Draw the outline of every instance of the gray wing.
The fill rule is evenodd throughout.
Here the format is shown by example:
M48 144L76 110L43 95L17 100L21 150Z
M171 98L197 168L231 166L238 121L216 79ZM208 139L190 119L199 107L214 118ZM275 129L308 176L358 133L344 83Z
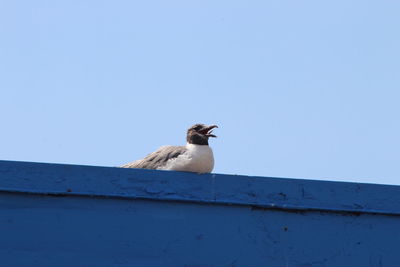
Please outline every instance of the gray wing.
M186 147L182 146L165 146L161 147L156 151L148 155L144 158L121 166L121 167L126 168L134 168L153 169L157 169L165 165L168 160L175 158L182 154L186 151Z

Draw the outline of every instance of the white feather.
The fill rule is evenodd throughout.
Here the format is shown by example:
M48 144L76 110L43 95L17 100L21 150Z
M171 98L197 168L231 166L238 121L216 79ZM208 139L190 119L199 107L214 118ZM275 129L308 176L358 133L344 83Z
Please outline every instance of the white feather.
M186 152L176 158L169 160L166 165L158 169L164 170L187 171L191 172L204 173L209 173L213 170L214 164L214 159L212 149L206 145L186 144Z

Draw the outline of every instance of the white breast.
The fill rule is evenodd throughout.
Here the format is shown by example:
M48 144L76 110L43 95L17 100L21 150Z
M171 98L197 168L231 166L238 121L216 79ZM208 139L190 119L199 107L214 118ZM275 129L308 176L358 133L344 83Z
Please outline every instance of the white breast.
M186 144L186 152L176 158L169 160L166 165L159 169L168 170L185 171L201 173L209 173L213 170L214 164L214 159L212 150L208 145L204 145Z

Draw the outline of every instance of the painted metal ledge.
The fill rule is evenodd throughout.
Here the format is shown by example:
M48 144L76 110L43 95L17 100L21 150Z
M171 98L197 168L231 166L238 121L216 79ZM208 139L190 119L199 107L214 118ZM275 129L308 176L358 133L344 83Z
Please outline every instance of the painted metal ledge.
M356 183L337 182L279 178L215 174L198 174L182 172L129 169L104 167L8 161L0 161L0 191L8 192L58 195L71 195L105 197L114 197L132 199L144 199L166 201L198 202L211 204L248 205L257 208L280 209L291 211L313 211L367 213L380 214L396 216L400 216L400 186Z

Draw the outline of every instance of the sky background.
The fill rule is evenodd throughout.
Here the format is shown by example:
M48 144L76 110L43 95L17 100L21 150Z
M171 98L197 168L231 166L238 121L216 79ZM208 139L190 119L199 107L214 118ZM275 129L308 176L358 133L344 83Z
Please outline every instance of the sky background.
M32 1L0 1L0 159L106 166L117 166L140 158L162 145L184 145L187 128L195 123L218 124L220 128L214 131L219 137L210 141L216 160L215 173L393 184L400 183L400 1L213 1L92 1L88 0Z

